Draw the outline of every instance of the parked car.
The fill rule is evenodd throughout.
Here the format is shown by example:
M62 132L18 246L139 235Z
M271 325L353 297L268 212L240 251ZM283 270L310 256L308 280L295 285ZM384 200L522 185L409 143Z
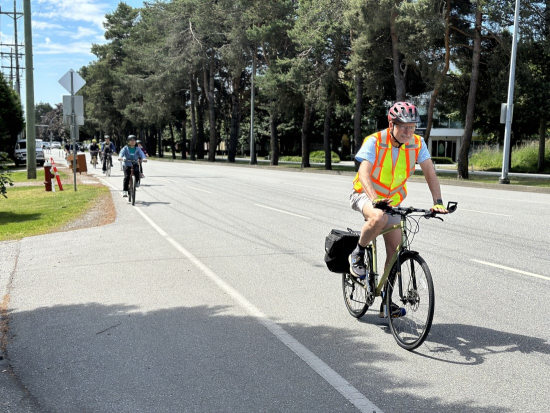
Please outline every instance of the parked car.
M43 142L42 147L44 149L50 149L50 143L48 142Z
M15 147L14 156L15 165L18 166L22 164L26 164L26 140L22 139L18 140ZM45 160L43 149L43 141L36 139L36 163L43 167Z
M62 146L60 142L54 142L56 141L52 142L51 143L50 148L53 149L60 149Z

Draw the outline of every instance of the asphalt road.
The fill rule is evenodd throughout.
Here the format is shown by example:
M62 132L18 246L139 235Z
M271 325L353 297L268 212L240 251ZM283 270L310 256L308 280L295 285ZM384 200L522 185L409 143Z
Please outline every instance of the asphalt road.
M44 412L429 412L546 412L550 401L547 385L550 380L550 326L547 315L550 296L550 195L442 185L444 200L458 202L458 211L443 222L423 220L412 246L428 261L435 282L436 310L432 330L425 344L413 353L400 349L375 310L357 320L348 315L342 298L341 279L323 266L324 238L332 228L360 228L361 218L347 204L352 177L200 163L148 162L134 208L121 197L122 173L115 164L112 177L104 179L112 188L118 215L116 222L108 226L22 239L10 288L9 360L14 372ZM431 197L426 184L412 182L404 205L430 207Z

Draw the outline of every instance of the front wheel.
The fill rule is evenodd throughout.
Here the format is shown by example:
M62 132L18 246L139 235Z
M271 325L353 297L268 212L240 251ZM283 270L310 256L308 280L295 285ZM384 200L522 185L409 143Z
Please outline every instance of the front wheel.
M132 193L131 198L132 205L135 205L136 189L136 176L132 174L131 179L132 183L130 192Z
M424 259L415 253L406 253L401 256L400 267L395 264L390 274L386 287L385 301L386 311L389 315L389 327L398 345L407 350L412 350L420 346L428 336L432 323L434 311L434 288L430 271ZM387 311L396 305L401 308L399 310Z
M343 294L346 307L351 315L356 318L360 318L365 314L369 307L367 302L368 294L367 289L357 283L348 272L347 273L342 274L342 282Z

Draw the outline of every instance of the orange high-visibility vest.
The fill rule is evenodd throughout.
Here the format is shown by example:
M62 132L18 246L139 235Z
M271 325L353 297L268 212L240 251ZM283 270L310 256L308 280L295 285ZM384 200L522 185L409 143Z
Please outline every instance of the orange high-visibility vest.
M363 145L370 137L376 137L376 156L371 175L371 179L373 187L379 198L388 198L392 199L392 206L397 206L404 200L407 195L406 181L415 172L415 164L420 152L421 144L421 137L418 135L414 135L409 142L401 146L395 164L393 164L390 128L369 136L363 141ZM362 192L363 188L359 179L359 174L357 173L353 182L355 192Z

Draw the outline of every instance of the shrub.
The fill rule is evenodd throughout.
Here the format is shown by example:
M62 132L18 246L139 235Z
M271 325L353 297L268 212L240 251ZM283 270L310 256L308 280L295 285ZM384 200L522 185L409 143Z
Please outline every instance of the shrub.
M315 163L325 163L325 151L315 151L310 153L310 162ZM302 157L298 156L283 156L278 159L284 162L297 162L302 163ZM331 151L331 159L332 163L340 163L340 158L337 153Z
M453 160L451 158L447 157L432 157L432 159L433 163L438 164L454 164Z
M538 165L538 141L533 141L520 146L513 147L511 152L512 162L512 170L519 172L536 172ZM469 164L480 169L489 170L491 169L498 170L502 169L503 153L502 151L487 146L477 151L470 157ZM547 140L545 147L545 163L550 166L550 140Z
M324 163L325 161L325 152L323 151L315 151L310 153L310 162L320 163ZM340 158L338 154L334 152L331 152L331 159L332 163L338 163L340 162Z

